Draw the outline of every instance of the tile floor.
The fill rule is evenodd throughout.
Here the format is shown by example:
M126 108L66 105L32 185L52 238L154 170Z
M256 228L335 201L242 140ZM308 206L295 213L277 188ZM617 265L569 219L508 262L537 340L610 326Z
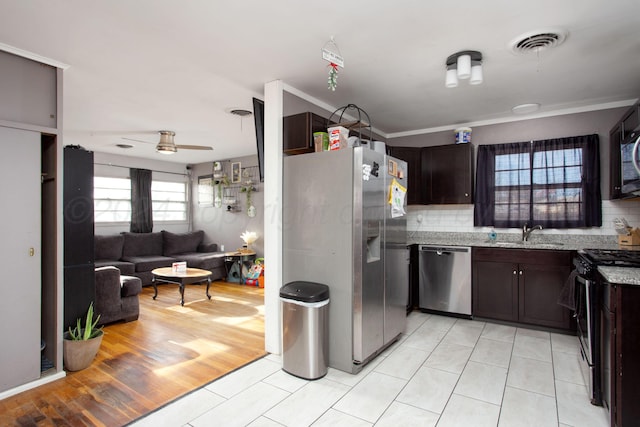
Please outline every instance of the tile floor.
M305 381L281 371L281 357L269 355L186 396L135 422L134 426L349 426L439 426L487 426L514 427L519 426L600 427L609 426L605 409L590 405L578 364L578 343L575 337L521 328L413 312L408 318L407 330L400 340L367 365L358 375L351 375L331 368L324 378L314 381Z

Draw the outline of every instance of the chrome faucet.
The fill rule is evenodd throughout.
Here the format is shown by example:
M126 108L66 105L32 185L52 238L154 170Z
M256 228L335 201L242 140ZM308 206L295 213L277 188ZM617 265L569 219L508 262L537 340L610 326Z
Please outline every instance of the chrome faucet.
M528 227L528 223L525 223L523 227L523 231L522 240L524 241L528 241L530 234L535 230L541 230L544 228L540 225L536 225L530 228Z

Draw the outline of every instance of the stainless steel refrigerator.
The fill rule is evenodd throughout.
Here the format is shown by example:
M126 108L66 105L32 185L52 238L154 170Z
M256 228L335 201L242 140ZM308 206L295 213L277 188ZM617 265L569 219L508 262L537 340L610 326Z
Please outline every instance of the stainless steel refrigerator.
M364 147L291 156L284 158L283 219L283 284L295 281L309 281L328 285L330 289L329 318L329 366L354 374L387 346L397 339L405 329L408 288L405 277L384 277L395 270L389 265L385 265L387 246L395 248L406 246L406 215L401 214L393 218L389 195L393 179L406 188L407 167L405 162Z

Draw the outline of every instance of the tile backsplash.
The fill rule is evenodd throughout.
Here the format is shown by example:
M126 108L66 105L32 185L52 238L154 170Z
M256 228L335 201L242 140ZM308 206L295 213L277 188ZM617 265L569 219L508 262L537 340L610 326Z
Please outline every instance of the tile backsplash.
M447 232L488 232L491 227L473 227L473 217L474 205L414 205L408 207L407 226L408 232L440 231ZM602 227L561 230L555 229L546 229L541 231L542 233L555 234L616 235L613 225L613 219L617 217L624 217L632 227L640 227L640 200L602 200L603 223ZM521 229L496 229L497 231L510 232L519 232Z

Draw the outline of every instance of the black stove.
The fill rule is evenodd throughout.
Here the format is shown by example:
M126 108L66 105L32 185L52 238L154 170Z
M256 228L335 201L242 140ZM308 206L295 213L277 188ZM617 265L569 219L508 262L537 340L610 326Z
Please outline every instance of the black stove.
M640 267L640 250L618 250L596 249L584 249L578 253L588 262L594 265L607 266L634 267Z
M600 312L604 290L597 271L598 266L640 267L640 250L583 249L573 259L574 270L571 274L568 282L573 289L569 293L575 297L573 309L580 345L581 360L580 364L589 393L591 403L595 405L602 405L601 337L603 332Z

